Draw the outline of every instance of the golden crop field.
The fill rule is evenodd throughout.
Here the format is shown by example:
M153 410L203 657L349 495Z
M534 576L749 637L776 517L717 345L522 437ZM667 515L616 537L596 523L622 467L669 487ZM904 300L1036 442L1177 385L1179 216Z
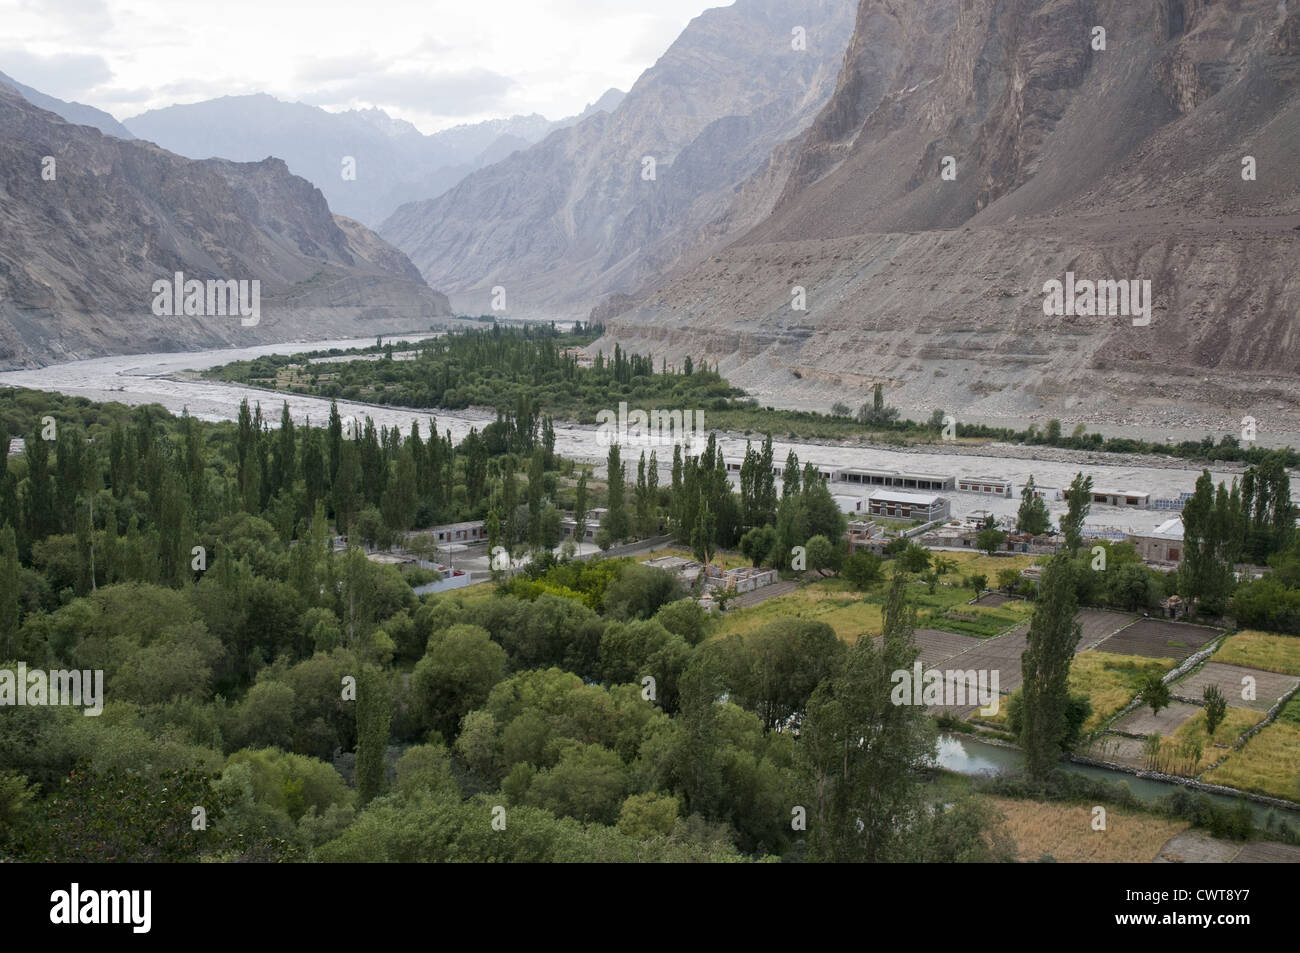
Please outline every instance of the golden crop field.
M1154 860L1163 845L1170 839L1190 827L1189 822L1166 819L1127 809L1106 806L1105 830L1093 830L1094 816L1092 807L993 797L992 802L1006 819L1006 828L1016 842L1019 860L1029 862L1038 861L1045 853L1059 862L1122 862L1145 863Z
M1300 637L1280 635L1248 630L1229 636L1213 657L1213 661L1283 674L1300 676Z

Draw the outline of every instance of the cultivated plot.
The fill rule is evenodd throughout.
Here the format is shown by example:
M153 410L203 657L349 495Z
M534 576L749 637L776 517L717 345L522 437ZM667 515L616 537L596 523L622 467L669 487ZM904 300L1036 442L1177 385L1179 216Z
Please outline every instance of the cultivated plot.
M1149 707L1140 707L1122 718L1114 726L1115 730L1128 734L1147 736L1157 732L1164 736L1172 735L1187 719L1195 716L1200 709L1195 705L1175 701L1154 715Z
M1220 634L1221 630L1208 627L1162 620L1141 619L1095 646L1098 650L1123 655L1136 655L1159 658L1171 658L1180 661L1190 656Z
M1139 617L1126 613L1097 609L1083 609L1077 614L1081 629L1081 635L1078 651L1094 647L1102 641L1135 622Z
M1267 711L1300 683L1300 677L1208 661L1204 666L1170 686L1173 694L1186 698L1200 699L1206 687L1214 684L1222 692L1229 706L1253 709L1257 711Z

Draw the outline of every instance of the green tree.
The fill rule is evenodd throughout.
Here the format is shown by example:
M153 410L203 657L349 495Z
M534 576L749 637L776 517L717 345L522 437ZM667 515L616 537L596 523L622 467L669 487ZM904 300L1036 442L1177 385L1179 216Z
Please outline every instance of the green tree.
M1205 705L1207 735L1212 739L1218 727L1223 723L1227 713L1227 702L1217 685L1207 685L1203 692L1203 698Z
M29 784L26 776L10 771L0 771L0 844L4 843L26 813L35 800L37 789Z
M1058 555L1049 562L1043 574L1040 594L1031 621L1026 650L1022 655L1024 719L1019 739L1025 754L1026 768L1031 777L1041 778L1050 773L1059 758L1061 742L1067 733L1068 677L1074 651L1081 636L1081 628L1077 620L1078 609L1070 562Z
M678 804L676 798L653 792L630 795L621 805L617 826L620 832L638 841L671 833L678 821Z
M619 445L611 444L607 459L608 491L607 512L602 520L601 527L608 530L610 538L616 543L621 542L628 538L630 531L629 517L626 511L624 473L624 469L620 456Z
M770 525L752 528L744 534L740 541L740 551L750 560L752 565L757 567L768 563L777 543L777 533Z
M616 822L629 784L628 773L617 753L599 745L567 741L561 743L562 752L555 766L540 771L529 787L527 798L530 804L548 809L557 815L572 817L585 823L612 824Z
M880 557L871 552L859 551L845 558L842 570L843 575L858 591L865 591L883 578L883 563Z
M194 768L164 772L153 778L114 768L97 773L80 766L68 774L55 797L50 798L33 811L35 816L24 827L25 839L20 853L31 861L77 863L114 861L142 863L194 861L216 838L199 835L191 828L193 806L205 805L209 827L219 824L225 805L214 793L205 774Z
M1185 597L1206 613L1218 615L1225 610L1228 596L1233 584L1232 572L1234 559L1238 550L1239 526L1234 530L1230 516L1231 498L1222 484L1217 495L1209 471L1204 469L1195 486L1193 495L1184 507L1182 515L1184 530L1184 562L1179 575Z
M16 535L12 526L6 523L0 529L0 649L3 653L0 657L7 660L14 658L14 640L18 632L20 620L20 604L21 570Z
M755 712L762 721L765 732L777 729L795 715L803 713L818 685L838 671L847 648L827 623L793 618L778 618L746 637L732 636L712 644L710 648L717 656L733 701Z
M390 530L396 533L405 532L411 528L416 515L418 490L414 457L409 451L404 450L398 454L393 468L393 472L382 495L382 513L384 522Z
M1154 716L1163 708L1168 707L1172 700L1169 688L1160 672L1149 672L1145 679L1142 694L1145 703L1152 709Z
M31 433L24 446L24 455L27 466L27 477L21 486L24 491L22 496L25 534L30 545L58 531L58 520L55 510L55 492L49 466L49 444L37 433Z
M359 671L356 687L356 713L357 731L356 772L357 792L360 803L364 805L384 792L387 786L386 771L386 756L392 713L392 700L386 677L380 669L370 665L362 665Z
M458 624L431 635L426 653L415 666L411 681L414 708L422 723L440 732L449 743L456 737L462 720L470 711L482 705L491 689L501 677L506 663L506 651L493 641L486 630L476 625Z
M1078 473L1071 483L1067 493L1067 514L1061 518L1060 527L1065 539L1066 548L1072 554L1076 553L1082 544L1082 529L1087 516L1090 511L1093 483L1091 477L1084 477L1082 473Z
M991 528L987 528L979 531L976 538L977 546L991 556L999 551L1007 538L1007 534L1003 531Z
M574 538L576 543L580 545L585 542L586 536L588 500L587 472L585 469L580 472L575 489L575 496L574 513L575 529Z
M1021 532L1036 536L1043 535L1050 529L1051 523L1046 505L1042 498L1037 496L1035 482L1032 474L1021 492L1021 503L1017 515L1016 528Z
M812 804L809 813L810 856L816 860L874 862L904 858L926 812L914 767L933 754L935 735L922 706L893 703L894 672L910 673L919 653L914 639L915 609L906 602L907 575L897 572L891 578L882 609L883 637L880 649L873 639L862 638L849 648L838 672L814 690L801 731L799 758L811 789Z
M905 548L896 556L896 567L903 572L916 573L923 573L930 567L931 555L926 548L913 541L908 541Z
M810 538L807 543L807 565L809 570L816 571L821 575L838 570L843 564L843 550L833 545L825 536L817 535Z

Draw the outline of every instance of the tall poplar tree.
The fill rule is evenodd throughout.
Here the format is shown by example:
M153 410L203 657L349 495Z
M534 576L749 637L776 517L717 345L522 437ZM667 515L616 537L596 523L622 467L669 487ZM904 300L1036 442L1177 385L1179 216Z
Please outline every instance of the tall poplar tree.
M895 672L909 676L919 653L914 636L917 613L906 597L907 574L895 573L890 579L882 609L883 637L878 648L874 639L859 639L845 654L836 674L822 682L812 694L800 732L798 755L812 795L808 819L811 858L834 862L885 862L905 859L913 849L912 838L925 819L924 802L916 767L935 752L935 733L922 705L894 703Z
M1085 520L1090 510L1093 484L1091 476L1085 478L1082 473L1078 473L1071 483L1067 493L1067 501L1068 507L1066 515L1061 518L1060 527L1065 539L1066 548L1072 554L1078 551L1082 543L1082 531Z
M1078 609L1072 564L1064 554L1052 558L1044 572L1028 635L1027 647L1022 656L1023 685L1022 692L1023 713L1020 742L1025 754L1026 769L1031 777L1041 778L1049 774L1059 760L1062 742L1068 733L1067 708L1069 704L1068 676L1075 649L1081 636L1081 628L1077 620Z
M392 700L387 682L382 671L374 666L366 664L361 666L357 679L356 719L357 743L355 768L358 799L364 805L386 791L385 759L392 716Z

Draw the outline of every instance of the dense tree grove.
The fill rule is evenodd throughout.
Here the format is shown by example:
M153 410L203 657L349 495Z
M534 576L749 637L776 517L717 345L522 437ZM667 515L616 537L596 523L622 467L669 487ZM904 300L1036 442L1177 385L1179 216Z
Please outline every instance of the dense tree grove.
M935 724L920 706L895 702L892 676L916 662L914 599L929 597L956 562L902 538L881 557L845 551L846 520L817 469L788 454L777 487L771 437L748 447L735 490L713 437L695 455L674 447L670 481L660 484L657 452L611 446L604 476L558 457L550 418L524 394L456 445L432 420L405 433L331 413L317 424L245 404L228 424L23 391L0 391L0 448L23 436L23 453L0 458L0 670L103 672L103 695L82 705L6 705L0 716L0 859L238 860L862 860L1005 859L1006 844L984 801L930 795L922 765L933 750ZM1186 594L1203 612L1234 611L1241 623L1286 632L1300 630L1300 557L1285 470L1261 465L1230 489L1202 477L1186 510L1186 565L1169 577L1145 567L1130 543L1076 544L1049 562L1039 585L1010 570L998 582L1036 599L1021 691L1007 714L1035 777L1047 777L1089 716L1088 700L1066 692L1080 604L1148 609L1171 591ZM846 594L881 605L882 636L846 644L823 622L781 616L742 635L714 638L716 622L674 574L625 558L556 558L564 509L585 525L602 506L602 544L669 533L704 560L739 549L754 563L818 578L840 572ZM509 570L493 561L496 586L417 597L413 588L431 577L374 561L364 549L400 539L407 550L437 559L428 526L483 518L490 544L511 555ZM1263 556L1274 571L1261 581L1236 585L1233 562ZM1089 503L1083 476L1073 485L1066 525L1078 535ZM206 827L191 826L194 806L204 807ZM1031 494L1022 501L1030 522L1039 516Z
M255 404L227 424L21 391L0 393L0 442L22 434L24 453L0 460L0 669L102 671L101 712L89 718L78 705L7 706L0 718L0 858L75 860L656 860L988 858L967 841L995 821L966 804L929 811L918 761L929 741L923 711L891 705L887 669L911 665L910 614L902 587L890 589L883 651L866 638L850 650L825 625L781 619L751 639L712 641L712 619L671 574L624 558L558 562L550 553L559 508L610 502L554 453L546 418L525 400L457 445L431 425L405 433L339 417L300 425L282 409L274 428ZM842 536L843 520L818 476L792 460L778 501L767 442L741 494L732 493L716 444L675 463L673 491L658 486L655 456L640 457L622 509L633 536L667 524L709 552L756 528L812 553ZM527 566L484 593L415 596L412 585L424 577L372 561L358 543L380 543L439 521L483 517L503 542L535 551ZM827 760L878 718L873 744L843 768ZM904 817L907 836L889 833Z
M617 408L621 400L638 407L721 410L742 406L742 392L729 386L715 371L698 367L688 358L681 368L654 365L652 357L625 352L617 345L608 360L602 352L590 363L580 362L576 351L602 335L602 326L578 324L571 332L560 332L544 324L512 329L494 324L490 329L464 331L432 338L410 345L416 356L414 360L396 360L389 349L372 348L355 355L356 360L313 364L301 357L272 355L230 364L207 373L214 377L330 398L421 408L514 407L522 401L593 424L599 411Z

